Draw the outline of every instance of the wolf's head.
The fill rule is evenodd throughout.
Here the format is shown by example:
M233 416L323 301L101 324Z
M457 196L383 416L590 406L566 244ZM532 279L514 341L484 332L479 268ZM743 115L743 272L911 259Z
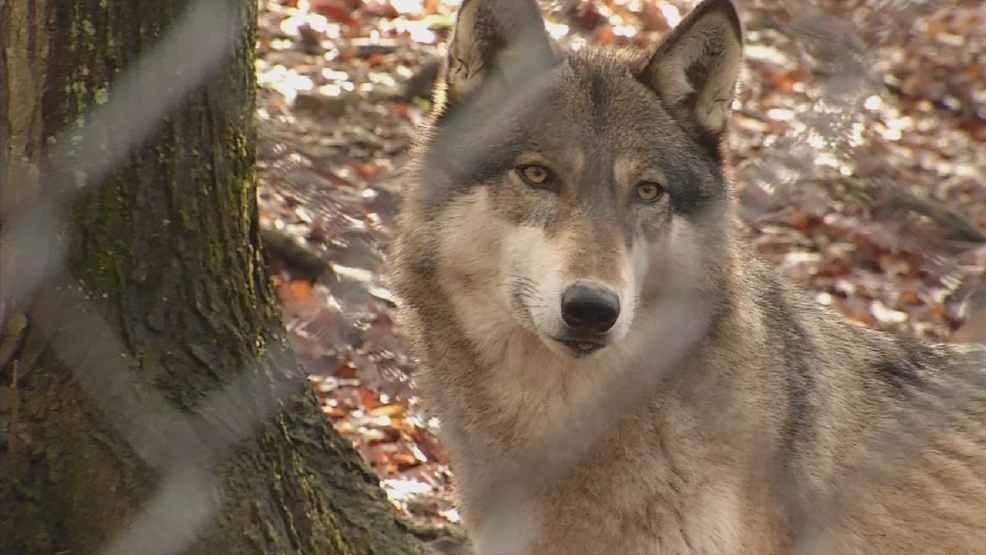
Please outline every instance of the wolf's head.
M503 325L524 327L557 353L580 359L622 340L631 329L641 306L660 301L661 296L713 287L709 260L716 257L730 200L721 145L741 63L741 26L731 0L705 0L651 53L589 47L571 52L551 44L535 0L464 0L455 25L444 76L438 88L433 123L419 151L417 178L405 201L405 245L418 242L403 260L437 283L468 314L466 326L496 334Z

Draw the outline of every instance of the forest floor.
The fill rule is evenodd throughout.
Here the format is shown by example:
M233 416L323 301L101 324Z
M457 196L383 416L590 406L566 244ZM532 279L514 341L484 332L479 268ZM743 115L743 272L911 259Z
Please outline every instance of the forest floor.
M986 11L977 0L939 2L854 0L741 1L746 33L747 66L732 123L731 150L744 217L761 254L824 303L867 325L947 341L964 320L964 302L986 274ZM290 339L330 418L378 474L397 511L407 516L422 537L461 533L452 500L447 457L414 391L414 365L394 324L394 303L386 281L386 258L411 143L428 109L428 90L459 2L440 0L261 0L258 72L261 87L258 98L261 223L273 257L272 270ZM697 2L690 0L563 0L544 3L550 32L561 40L652 45Z

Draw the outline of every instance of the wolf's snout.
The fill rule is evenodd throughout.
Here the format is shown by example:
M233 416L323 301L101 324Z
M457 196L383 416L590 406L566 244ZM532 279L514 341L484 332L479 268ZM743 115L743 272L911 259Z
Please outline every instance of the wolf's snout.
M575 331L586 333L604 333L610 330L618 319L620 308L619 297L613 292L607 289L591 287L581 283L577 283L568 287L563 293L561 305L562 318L566 325Z

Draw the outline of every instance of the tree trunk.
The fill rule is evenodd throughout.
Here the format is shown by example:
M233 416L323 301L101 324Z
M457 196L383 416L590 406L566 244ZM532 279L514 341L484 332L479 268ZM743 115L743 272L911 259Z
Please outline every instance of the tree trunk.
M0 480L0 551L5 554L143 554L419 553L421 548L398 521L373 474L352 447L328 424L287 347L260 243L253 161L254 128L256 0L239 0L225 25L237 24L229 54L159 119L127 153L117 143L135 133L126 126L144 116L141 102L100 121L94 111L114 108L122 77L143 66L147 79L165 77L168 87L138 89L150 108L156 95L178 92L189 74L173 69L199 52L165 55L156 67L147 57L193 6L180 0L81 1L0 0L0 169L3 180L3 252L0 346ZM16 298L30 272L39 267L47 273L29 297ZM17 242L48 237L51 250L27 251ZM49 236L37 231L49 215L64 224ZM92 170L106 160L116 163L105 173Z

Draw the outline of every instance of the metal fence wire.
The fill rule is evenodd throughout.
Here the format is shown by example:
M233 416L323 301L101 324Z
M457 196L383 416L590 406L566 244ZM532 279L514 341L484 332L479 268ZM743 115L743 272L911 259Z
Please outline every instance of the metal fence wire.
M158 489L131 524L102 548L103 555L142 553L177 554L187 549L216 516L219 506L216 480L202 462L224 454L254 433L258 425L279 409L277 402L245 410L236 403L246 389L270 388L266 378L245 368L239 381L209 395L195 414L182 414L157 392L144 390L136 397L127 345L99 315L82 286L65 273L62 234L67 227L60 208L73 199L44 197L45 191L82 191L74 186L57 186L55 174L42 169L40 196L2 215L0 319L7 330L15 308L32 300L42 284L57 280L63 284L59 302L41 303L32 325L41 328L86 394L96 401L139 457L162 476ZM899 232L898 240L931 251L941 246L920 235L924 217L941 215L918 201L895 176L866 175L865 158L875 154L866 140L874 117L869 107L888 89L873 68L881 64L879 45L909 31L915 19L953 8L948 2L904 0L871 0L851 18L839 16L824 0L800 0L787 3L786 16L759 22L752 34L750 56L766 56L755 42L764 35L785 36L798 46L799 71L812 72L811 106L790 108L791 130L738 166L746 188L740 196L780 198L811 213L813 204L839 202L840 196L923 207L919 211L889 210L883 216ZM74 142L59 136L44 157L53 168L70 157L95 184L149 136L156 122L168 115L186 94L200 86L214 68L224 60L238 32L225 2L199 0L178 20L167 35L114 83L106 104L94 106L71 135L83 138ZM883 487L954 414L957 409L986 389L986 375L978 368L956 368L955 379L914 400L915 409L889 424L863 465L844 469L848 482L864 485L829 499L812 500L817 511L798 539L801 549L812 552L825 548L825 522L833 522L875 488ZM634 397L645 393L655 375L630 375L590 402L616 407L606 419L566 424L520 464L543 469L541 483L559 478L612 429ZM298 160L323 163L260 123L261 160L281 157L266 172L276 174L313 216L327 226L341 228L351 225L339 198L311 178ZM681 336L675 343L684 351L702 334L705 320L693 304L666 319L676 324L660 332L662 337ZM938 265L934 272L961 290L972 273L950 252L931 257ZM503 487L495 505L505 526L522 492L519 488ZM203 413L230 423L231 436L204 435ZM743 76L746 94L757 95L762 84L749 72ZM986 239L972 226L966 226L959 240L972 243ZM544 3L548 12L571 9L573 2ZM341 249L377 249L383 263L383 245L342 245ZM768 5L771 0L751 0L740 5L742 11ZM298 393L308 384L294 384L276 393L282 396ZM770 224L755 214L747 217L759 231ZM855 172L865 177L847 185L844 177ZM664 366L671 367L676 359L670 352ZM397 366L414 366L404 357ZM490 487L509 484L507 477Z

